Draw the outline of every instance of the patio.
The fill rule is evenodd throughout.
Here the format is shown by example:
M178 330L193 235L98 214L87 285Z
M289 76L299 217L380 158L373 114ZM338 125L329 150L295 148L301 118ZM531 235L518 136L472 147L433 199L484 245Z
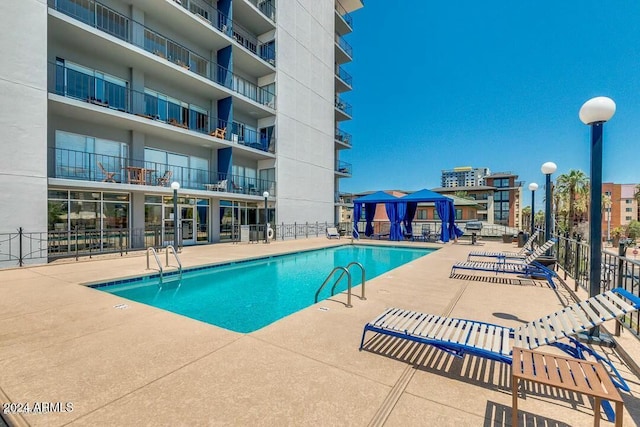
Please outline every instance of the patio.
M389 306L514 326L559 309L572 302L571 292L563 285L555 292L545 282L498 276L449 278L450 266L478 247L461 242L457 244L393 243L438 247L442 249L367 282L367 301L352 298L353 308L344 307L344 294L321 302L250 334L239 334L78 285L147 273L143 254L106 255L90 261L59 261L46 266L0 271L0 398L0 402L72 402L73 412L12 415L7 421L21 425L366 425L470 425L499 426L511 424L511 369L508 365L468 356L461 360L433 348L379 336L369 336L365 351L358 351L363 326ZM529 425L593 425L593 403L580 396L526 385L526 397L519 400L520 420ZM181 258L185 267L347 243L349 239L333 240L318 238L258 245L226 244L184 248ZM610 357L633 389L625 394L624 425L635 425L640 419L639 380L611 349L597 349ZM632 358L640 354L638 341L625 332L618 341ZM486 241L483 250L511 250L513 245ZM555 352L547 346L540 351Z

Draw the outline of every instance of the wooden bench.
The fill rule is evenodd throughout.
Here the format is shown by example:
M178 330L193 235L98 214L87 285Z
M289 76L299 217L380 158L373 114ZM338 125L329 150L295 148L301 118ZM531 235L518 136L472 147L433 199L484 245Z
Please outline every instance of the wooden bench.
M594 426L600 426L600 408L602 399L615 402L615 427L622 427L623 411L623 401L619 393L613 384L609 375L601 364L589 361L560 356L514 347L513 351L512 374L512 426L518 426L517 408L518 390L519 380L526 380L548 386L580 393L594 398Z

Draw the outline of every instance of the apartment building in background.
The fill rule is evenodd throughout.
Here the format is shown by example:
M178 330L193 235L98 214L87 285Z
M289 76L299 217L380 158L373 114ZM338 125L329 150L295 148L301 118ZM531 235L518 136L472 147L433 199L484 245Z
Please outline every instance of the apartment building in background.
M49 233L49 250L70 250L69 230L92 230L96 244L102 245L109 230L124 231L130 248L173 242L174 220L178 222L183 245L229 241L238 225L259 223L336 222L340 216L339 189L341 179L352 176L351 165L339 159L342 151L351 148L352 138L339 125L352 117L351 107L342 96L351 89L352 79L344 68L354 54L344 37L353 30L351 12L363 6L362 0L219 0L28 0L0 5L1 46L6 58L12 58L0 72L2 142L3 154L0 164L2 232L18 230ZM173 181L179 184L174 212Z
M611 230L617 227L626 227L632 220L640 221L640 207L635 195L638 190L638 184L627 184L603 183L602 190L602 194L610 196L611 204L609 208L605 207L602 217L602 230L605 237L609 238Z
M441 175L441 186L445 188L450 187L469 187L486 185L485 184L484 178L492 173L488 168L474 168L470 166L466 166L462 167L456 167L450 170L442 170Z
M477 211L477 219L486 223L518 228L522 228L522 181L518 181L518 175L508 172L497 172L483 176L484 185L447 186L432 189L432 191L448 196L455 195L474 200L480 207Z

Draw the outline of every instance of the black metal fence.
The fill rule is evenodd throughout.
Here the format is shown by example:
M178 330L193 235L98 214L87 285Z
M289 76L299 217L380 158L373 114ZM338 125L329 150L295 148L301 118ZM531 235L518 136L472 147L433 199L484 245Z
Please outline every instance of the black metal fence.
M600 288L601 292L616 288L622 288L636 295L640 295L640 260L631 258L626 256L628 247L622 243L616 248L609 248L602 251L602 271L600 281ZM554 250L558 266L562 268L565 279L570 276L575 282L575 291L579 286L589 292L590 248L588 244L578 239L572 239L566 236L557 236L558 242ZM635 312L620 319L622 324L638 337L640 337L640 312Z

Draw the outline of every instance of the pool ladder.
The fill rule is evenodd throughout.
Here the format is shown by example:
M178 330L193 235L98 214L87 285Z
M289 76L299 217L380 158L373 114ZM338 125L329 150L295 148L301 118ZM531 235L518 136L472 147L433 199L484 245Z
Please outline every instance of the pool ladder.
M361 283L362 289L360 300L366 300L365 293L365 284L366 278L365 269L361 263L355 261L350 263L345 267L341 266L335 267L329 274L316 292L314 302L318 303L318 297L321 291L338 270L342 272L334 283L331 289L331 296L333 296L337 285L346 273L347 276L347 301L346 308L352 308L351 299L352 277L349 268L353 266L358 266L361 271Z
M174 267L179 270L179 284L181 284L183 271L182 265L180 260L176 252L174 247L172 245L168 245L165 249L165 267L164 269L162 265L156 251L153 247L148 247L146 252L147 270L151 269L150 266L150 253L153 254L155 260L160 274L160 279L159 286L162 287L164 276L165 268L171 267L172 267L169 263L169 253L172 253L178 265Z

